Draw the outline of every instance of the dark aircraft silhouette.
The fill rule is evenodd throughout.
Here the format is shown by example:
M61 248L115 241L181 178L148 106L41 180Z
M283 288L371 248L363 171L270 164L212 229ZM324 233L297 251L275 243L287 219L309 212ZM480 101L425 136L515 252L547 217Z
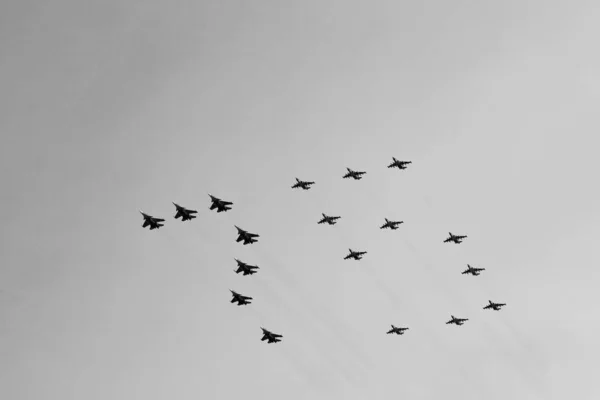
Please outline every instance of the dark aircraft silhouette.
M361 260L363 255L367 253L366 251L361 251L363 252L357 251L356 252L351 249L349 249L349 253L350 252L344 259L345 260L352 258L355 260Z
M467 270L463 271L462 274L473 274L471 275L476 276L480 275L480 272L485 270L485 268L474 268L467 264Z
M453 242L456 244L459 244L468 236L464 235L465 236L454 235L450 232L449 231L449 236L445 241L444 239L444 243Z
M224 201L216 197L209 194L212 203L209 209L212 210L217 209L217 213L226 212L226 211L231 210L231 205L233 205L233 203L228 201Z
M347 168L347 172L343 177L344 179L348 178L352 178L356 180L358 180L362 179L362 175L366 174L366 172L364 171L354 171L349 168Z
M322 212L323 218L317 223L320 224L326 223L330 225L334 225L337 223L337 219L342 218L339 216L328 216L323 213Z
M407 165L413 163L410 161L400 161L393 157L393 161L389 166L388 164L388 168L392 168L397 167L397 168L402 170L407 168Z
M294 178L296 179L296 183L292 186L293 189L297 188L301 188L304 190L309 190L312 184L313 186L315 182L308 181L304 181L297 179L299 178Z
M244 276L249 275L255 274L259 268L258 266L253 266L245 263L237 259L235 259L238 265L238 269L233 271L238 274L242 272Z
M410 328L404 328L396 327L393 325L391 325L392 329L390 329L387 333L387 334L391 334L394 333L398 335L403 335L405 330L407 330Z
M490 300L488 300L489 302L490 303L483 308L484 309L492 309L496 311L499 311L501 308L502 307L506 305L507 304L498 303L494 303Z
M141 226L144 228L148 226L150 230L158 229L163 226L165 225L160 223L165 221L166 220L160 218L156 218L144 213L140 209L139 212L143 215L144 221L143 225Z
M238 237L235 242L241 242L242 240L244 245L251 244L257 242L256 238L260 236L257 234L250 233L236 226L235 226L238 231Z
M463 325L464 322L468 321L468 319L464 319L456 318L455 317L451 315L451 318L453 318L449 321L445 323L448 324L454 324L459 325L457 326Z
M234 291L230 289L230 293L231 292L233 297L231 301L231 303L235 303L235 302L239 303L237 304L238 306L250 304L252 303L247 300L252 300L252 297L245 296L237 293Z
M402 221L391 221L386 218L385 219L385 224L380 227L380 229L384 229L389 228L392 230L394 230L398 229L398 225L402 224L404 222Z
M173 218L177 219L181 217L182 221L192 220L192 219L196 218L195 213L196 215L197 211L187 209L173 202L174 206L175 206L177 211L175 216Z
M282 338L284 336L277 334L273 333L261 327L263 334L261 341L267 340L269 344L270 343L276 343L281 341L282 340L278 338Z

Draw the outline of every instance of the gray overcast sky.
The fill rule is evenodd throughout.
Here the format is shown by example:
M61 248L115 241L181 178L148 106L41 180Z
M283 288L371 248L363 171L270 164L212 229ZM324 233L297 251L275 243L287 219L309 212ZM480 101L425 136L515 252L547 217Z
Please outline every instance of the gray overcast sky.
M265 1L65 0L52 2L8 1L0 5L0 155L2 239L0 243L0 397L13 400L200 399L381 399L400 396L413 399L598 399L599 272L598 105L600 98L600 6L594 1ZM261 235L258 243L249 247L235 243L235 224ZM210 213L208 192L235 203L231 213ZM143 230L138 208L167 221L160 231ZM174 220L173 201L198 211L198 219L184 223ZM252 278L234 274L234 256L262 268ZM260 341L260 325L284 335L284 342L271 346ZM233 306L228 288L255 298L251 306ZM405 172L386 169L391 156L414 161ZM361 182L341 180L347 166L369 172ZM290 190L295 177L317 181L309 192ZM406 221L396 232L378 230L385 217ZM470 235L461 246L442 243L449 231ZM322 212L343 216L334 227L316 225ZM349 247L369 252L361 262L343 261ZM467 263L487 269L479 278L460 275ZM509 304L501 313L481 310L488 299ZM411 327L403 337L384 334L391 324ZM470 319L463 327L445 326L450 314Z

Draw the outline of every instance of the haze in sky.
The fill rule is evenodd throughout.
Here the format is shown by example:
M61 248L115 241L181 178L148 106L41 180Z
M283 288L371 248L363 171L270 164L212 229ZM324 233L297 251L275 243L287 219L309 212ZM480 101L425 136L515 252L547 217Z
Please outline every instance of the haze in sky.
M598 399L599 282L598 137L600 4L592 1L256 1L64 0L51 2L9 1L0 5L0 155L2 239L0 243L0 398L15 400L370 399ZM234 203L232 211L219 214L209 211L209 193ZM166 220L161 230L144 230L138 209ZM236 225L260 235L259 242L246 247L236 242ZM199 212L193 221L175 220L172 201ZM254 276L235 275L235 258L261 267ZM251 305L238 307L230 303L230 289L254 298ZM280 344L261 343L261 326L284 336ZM295 177L317 182L309 191L291 190ZM404 172L385 168L394 158L413 161ZM361 181L342 179L347 167L368 172ZM449 231L469 236L461 245L442 243ZM342 216L335 226L317 225L322 213ZM404 221L397 231L379 230L385 218ZM361 261L343 260L349 248L368 252ZM461 275L467 264L486 269L480 276ZM482 310L489 300L508 304L502 311ZM392 325L411 328L402 336L385 335ZM470 319L462 326L445 325L451 315Z

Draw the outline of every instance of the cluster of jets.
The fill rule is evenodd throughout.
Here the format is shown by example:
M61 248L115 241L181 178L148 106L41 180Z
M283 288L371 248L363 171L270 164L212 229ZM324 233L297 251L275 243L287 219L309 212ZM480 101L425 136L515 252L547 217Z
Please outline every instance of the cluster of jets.
M237 230L237 237L236 242L246 245L256 243L260 236L234 225ZM223 200L209 194L211 202L209 209L219 213L231 210L232 202ZM233 271L244 276L255 274L259 268L257 265L251 265L234 257L238 267ZM143 228L149 227L150 231L164 226L165 219L153 217L139 210L144 219ZM188 221L196 218L197 211L185 208L173 202L176 209L175 219L181 218L181 221ZM262 333L261 341L266 341L270 343L279 343L283 336L261 327ZM252 297L246 296L230 289L232 297L231 303L235 303L239 306L251 304ZM360 181L367 171L356 171L346 167L347 173L341 178L346 179L350 178ZM290 188L295 189L309 190L316 182L312 181L305 181L295 178L296 182ZM342 216L329 216L323 213L317 224L335 225ZM384 222L380 229L397 230L404 221L395 221L385 218ZM364 251L355 251L349 248L349 254L345 256L344 260L352 259L359 261L368 252ZM468 237L464 235L456 235L449 232L449 236L442 242L459 244ZM397 168L403 171L411 161L399 161L394 156L392 162L387 168ZM477 277L486 268L474 268L467 264L467 269L461 274L470 274ZM391 328L386 334L392 334L403 335L409 327L397 327L391 324ZM491 309L498 311L507 304L488 301L489 303L482 309ZM451 318L446 324L462 325L469 319L463 318L457 318L451 314Z

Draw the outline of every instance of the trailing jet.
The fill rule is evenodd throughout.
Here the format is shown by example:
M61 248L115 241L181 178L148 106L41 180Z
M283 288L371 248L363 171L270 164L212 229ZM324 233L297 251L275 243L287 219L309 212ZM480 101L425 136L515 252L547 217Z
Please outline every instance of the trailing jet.
M308 181L304 181L297 179L299 178L294 178L296 179L296 183L292 186L293 189L297 188L301 188L304 190L309 190L311 186L315 184L315 182Z
M356 252L351 249L349 249L349 253L350 252L344 259L345 260L352 258L355 260L361 260L363 255L367 253L366 251L361 251L363 252L358 251Z
M393 157L393 161L389 166L388 164L388 168L392 168L397 167L397 168L402 170L407 168L407 165L413 163L410 161L400 161Z
M455 317L451 315L451 318L453 318L449 321L445 323L448 324L454 324L459 325L457 326L463 325L464 322L468 321L468 319L464 319L456 318Z
M238 265L238 269L233 271L238 274L242 272L244 276L249 275L256 273L259 268L258 266L253 266L245 263L237 259L235 259Z
M489 304L482 309L492 309L496 311L499 311L501 308L502 307L506 305L507 304L498 303L494 303L490 300L488 300L489 302Z
M160 223L165 221L166 220L160 218L156 218L146 214L140 210L138 211L143 215L144 221L143 225L141 226L144 228L148 226L150 226L150 230L158 229L163 226L165 225Z
M384 229L389 228L392 230L394 230L398 229L398 225L402 224L404 222L402 221L391 221L386 218L385 219L385 224L380 227L380 229Z
M476 276L480 275L480 272L485 270L485 268L474 268L467 264L467 270L463 271L462 274L473 274L471 275Z
M238 306L250 304L252 303L247 300L252 300L252 297L245 296L237 293L234 291L230 289L230 293L231 292L233 297L231 301L231 303L235 303L235 302L239 303L237 304Z
M257 234L250 233L236 226L235 226L238 231L238 237L235 242L241 242L243 239L243 243L244 245L251 244L257 242L256 238L260 236Z
M364 171L354 171L349 168L347 168L347 172L343 177L344 179L348 178L352 178L356 180L358 180L362 179L362 175L366 174L366 172Z
M449 231L449 236L445 241L444 239L444 243L453 242L456 244L459 244L468 236L464 235L465 236L454 235L450 232Z
M337 223L337 219L342 218L339 216L328 216L323 213L322 212L323 218L317 223L320 224L326 223L330 225L334 225Z
M404 328L396 327L393 325L391 325L392 329L387 332L387 334L391 334L394 333L398 335L403 335L405 330L407 330L410 328Z
M273 333L261 327L263 334L261 341L267 340L269 344L270 343L276 343L281 341L282 335Z
M224 201L216 197L209 194L212 203L209 209L212 210L217 209L217 213L225 212L232 209L230 206L234 204L233 203L228 201Z
M182 221L192 220L192 219L196 218L195 213L196 215L197 211L187 209L173 202L174 206L175 206L177 211L175 216L173 218L177 219L181 217Z

